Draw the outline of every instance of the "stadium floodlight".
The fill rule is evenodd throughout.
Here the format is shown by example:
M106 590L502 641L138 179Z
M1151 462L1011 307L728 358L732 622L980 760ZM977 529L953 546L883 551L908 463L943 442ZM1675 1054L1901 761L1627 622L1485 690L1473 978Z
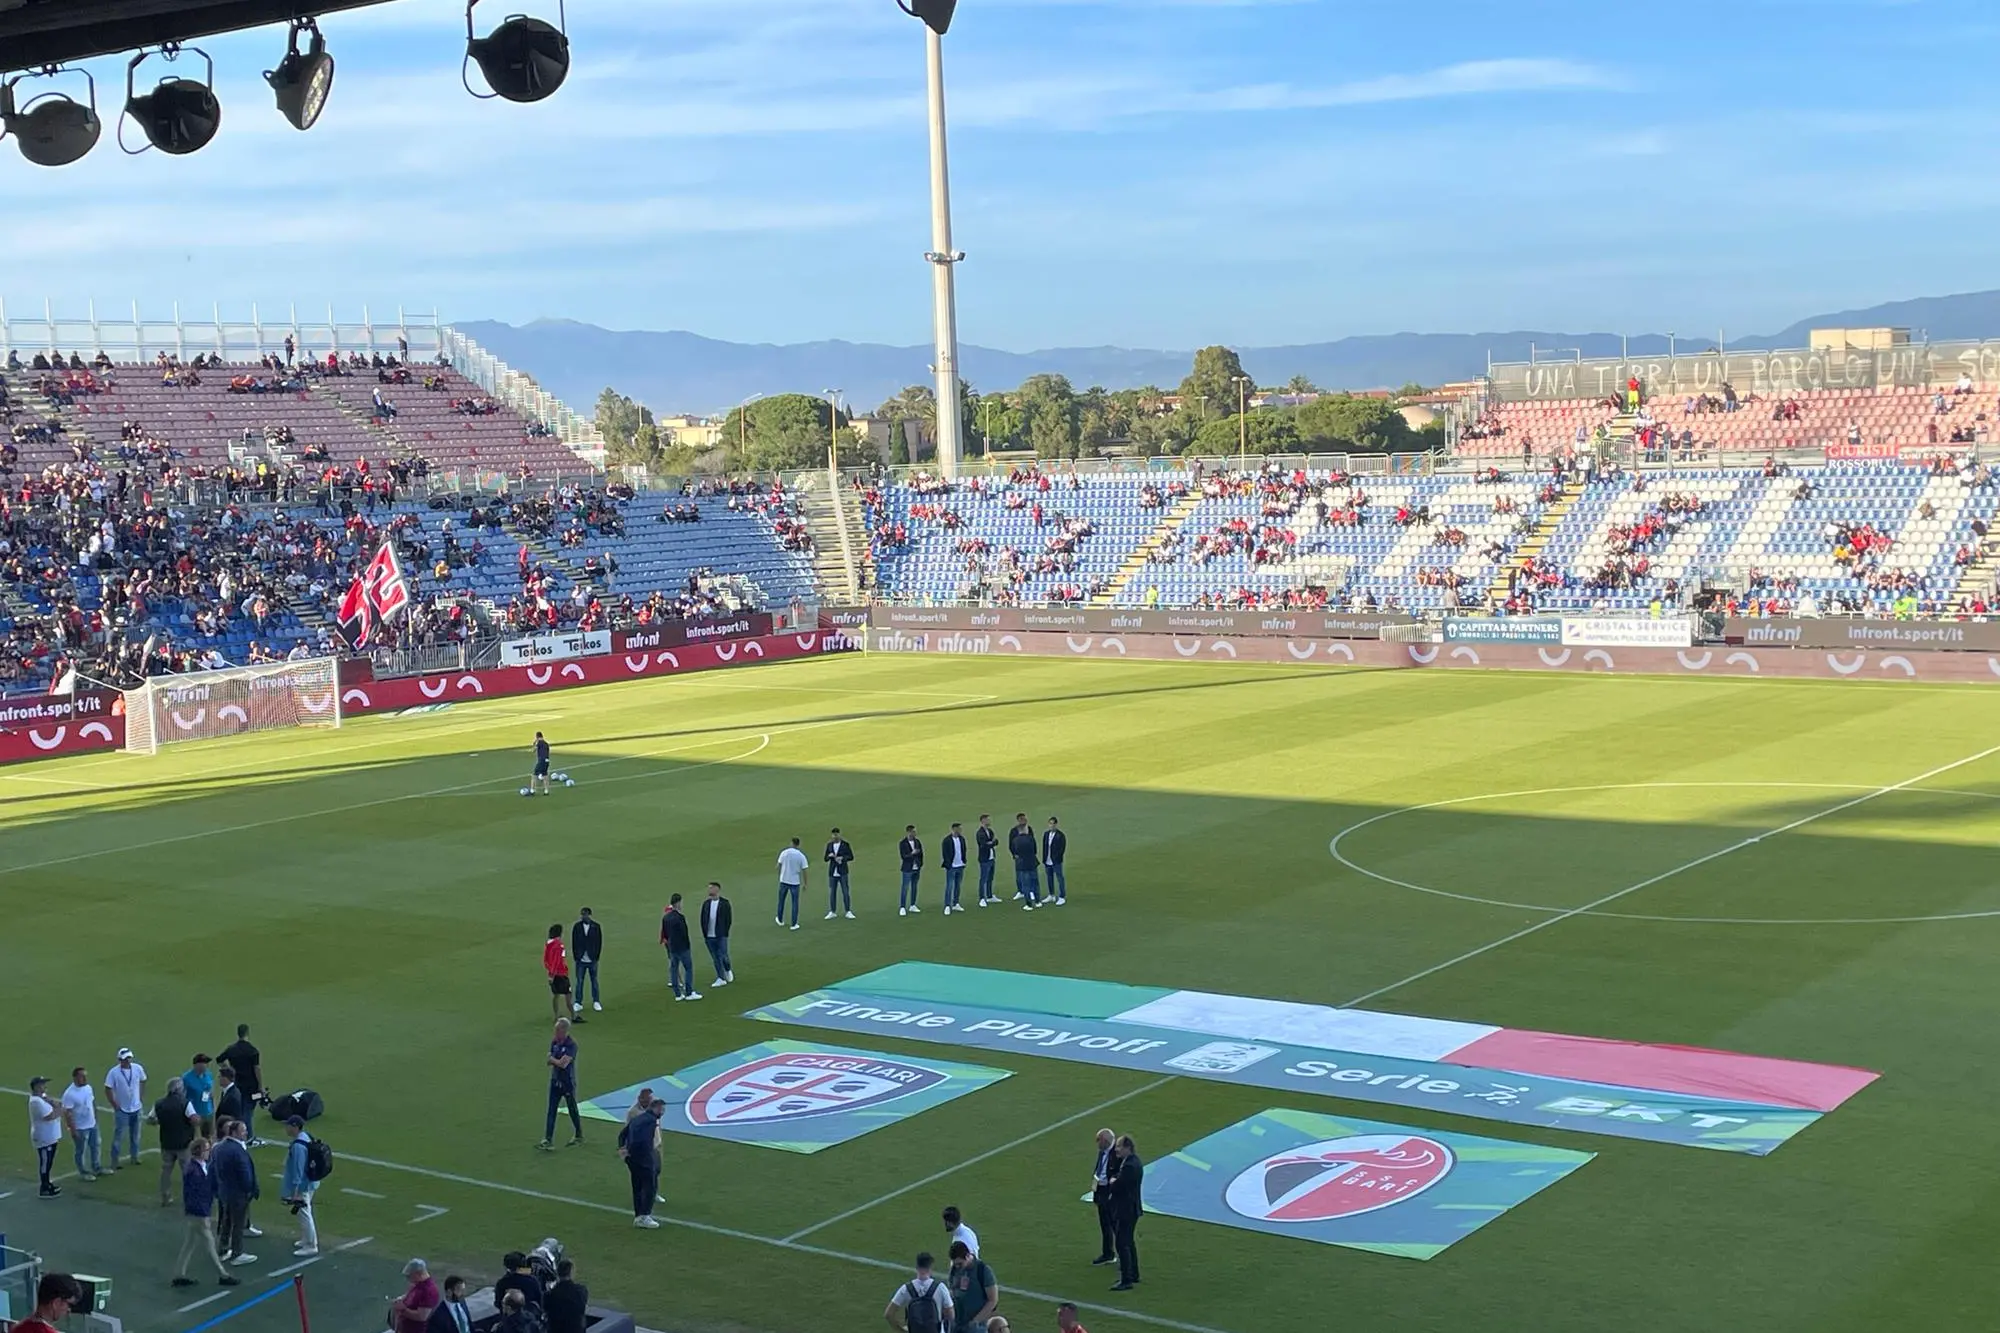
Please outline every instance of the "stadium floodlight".
M334 77L334 61L326 50L326 44L314 18L295 19L290 25L287 52L275 70L265 72L264 76L274 91L278 109L288 122L301 131L311 128L324 109ZM298 50L301 32L309 32L312 37L305 53Z
M140 63L156 52L141 50L128 64L128 98L123 115L139 124L151 146L169 154L184 155L197 151L211 142L219 127L221 109L213 88L213 61L206 53L198 48L186 48L201 56L207 67L207 78L202 82L171 75L161 80L151 92L141 95L136 92L136 70ZM168 43L156 53L171 62L178 58L182 50L178 43ZM125 148L122 137L123 118L120 122L120 147L133 154L146 150Z
M474 36L472 12L480 0L468 0L466 11L467 37L466 67L476 61L492 93L483 96L471 88L464 66L461 75L467 91L476 97L497 96L518 103L537 102L551 95L562 85L571 64L566 28L566 12L559 0L559 26L524 15L510 15L487 37Z
M906 13L921 20L941 36L947 32L953 17L957 0L897 0L898 6Z
M13 135L27 161L44 166L65 166L82 158L96 145L101 134L101 122L96 110L94 80L86 70L74 70L85 77L89 90L89 102L81 104L62 92L49 91L35 95L23 106L17 107L16 85L27 78L52 76L62 71L60 66L48 66L38 71L16 75L0 87L0 136Z

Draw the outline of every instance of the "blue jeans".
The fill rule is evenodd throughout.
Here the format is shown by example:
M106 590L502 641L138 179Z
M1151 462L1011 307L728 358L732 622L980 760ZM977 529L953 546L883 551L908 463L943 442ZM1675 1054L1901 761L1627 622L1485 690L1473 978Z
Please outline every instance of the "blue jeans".
M72 1129L70 1133L76 1170L79 1175L95 1175L101 1173L100 1139L98 1129L94 1126L88 1129ZM86 1168L86 1149L88 1153L89 1164Z
M981 902L990 901L994 896L993 885L997 862L987 861L979 863L978 896Z
M670 973L670 986L677 997L694 993L692 954L690 950L673 950L669 949Z
M945 876L944 905L950 907L959 905L962 881L964 876L964 867L947 867L944 872Z
M579 959L575 965L573 1002L578 1005L584 1003L584 987L587 979L589 986L591 1003L601 1002L598 981L598 962L594 960L584 961Z
M1030 905L1038 904L1040 897L1038 871L1033 867L1024 868L1017 866L1016 872L1017 892Z
M828 912L843 911L851 911L850 878L847 869L830 870L828 877Z
M114 1110L114 1126L111 1142L111 1159L114 1170L119 1165L119 1152L121 1137L129 1142L129 1159L136 1164L140 1159L139 1135L144 1112Z
M703 937L714 966L717 978L725 981L729 979L733 970L730 959L728 937Z
M778 888L777 917L780 924L784 924L787 900L791 906L790 925L798 925L800 885L796 884L787 885L781 882Z
M899 907L916 907L921 870L907 870L902 872L899 896Z
M1044 866L1047 882L1047 891L1050 897L1060 901L1066 898L1066 882L1063 865L1059 863Z

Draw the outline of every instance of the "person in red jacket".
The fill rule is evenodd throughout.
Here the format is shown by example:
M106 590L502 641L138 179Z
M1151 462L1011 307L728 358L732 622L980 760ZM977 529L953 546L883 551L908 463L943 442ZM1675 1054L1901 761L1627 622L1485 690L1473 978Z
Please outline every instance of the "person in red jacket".
M543 954L543 963L548 979L552 1002L553 1016L560 1019L571 1016L571 984L562 926L558 923L550 927Z

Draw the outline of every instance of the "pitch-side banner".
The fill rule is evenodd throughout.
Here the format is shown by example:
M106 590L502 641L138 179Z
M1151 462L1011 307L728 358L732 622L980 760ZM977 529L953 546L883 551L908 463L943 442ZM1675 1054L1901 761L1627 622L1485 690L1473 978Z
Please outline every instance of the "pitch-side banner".
M1759 1155L1769 1153L1878 1077L1870 1071L1723 1052L1505 1029L1484 1024L907 961L749 1013L767 1021L1038 1055L1156 1074L1178 1074L1257 1087L1427 1109L1486 1119Z
M1009 1077L1011 1071L955 1062L781 1040L763 1043L588 1099L580 1109L591 1118L623 1123L643 1087L667 1106L661 1125L666 1131L812 1154L908 1118Z
M1246 635L1264 637L1379 639L1383 627L1415 624L1410 616L1384 613L1352 614L1320 611L1122 610L1079 608L930 607L877 604L870 610L870 624L877 629L1010 633L1051 632L1074 634Z
M517 639L503 642L499 650L500 665L515 667L608 655L612 650L612 633L608 630L595 630Z
M1791 619L1783 618L1731 618L1724 622L1724 636L1729 642L1754 647L1781 647L1846 651L1853 649L1943 651L2000 653L2000 621L1905 621L1856 618Z
M1568 647L1628 647L1687 648L1692 646L1693 620L1686 616L1656 618L1603 616L1577 617L1564 616L1560 623L1560 643Z
M1595 1154L1287 1109L1269 1109L1148 1164L1143 1182L1144 1207L1153 1212L1296 1239L1421 1260L1428 1259L1588 1163Z

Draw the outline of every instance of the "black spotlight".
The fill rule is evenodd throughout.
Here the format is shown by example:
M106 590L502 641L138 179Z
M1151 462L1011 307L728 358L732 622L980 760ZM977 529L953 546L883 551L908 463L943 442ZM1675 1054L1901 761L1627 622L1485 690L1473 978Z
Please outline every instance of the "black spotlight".
M955 12L956 0L897 0L898 5L908 14L919 19L941 36L947 32Z
M137 66L153 52L141 51L128 65L128 100L123 114L140 125L151 145L168 154L182 155L198 151L212 140L219 126L221 108L212 88L213 61L199 48L189 48L207 63L207 78L200 82L171 75L161 81L149 94L136 94L135 80ZM172 62L182 52L178 44L167 44L157 54ZM120 120L120 147L124 148ZM126 148L127 153L145 152Z
M570 55L566 31L566 14L559 2L559 27L543 20L519 15L508 16L487 38L474 37L471 12L480 0L469 0L467 7L467 62L477 62L494 95L518 103L536 102L550 96L561 86L569 69ZM468 91L476 94L462 70L462 78Z
M53 76L61 67L49 66L35 73L17 75L0 86L0 134L12 134L26 160L41 166L64 166L83 158L97 143L101 133L101 121L95 109L94 79L85 71L80 70L89 84L89 102L79 103L62 92L45 92L32 98L18 110L15 88L24 78Z
M287 121L301 131L310 129L320 116L329 95L334 74L334 60L327 54L325 41L312 17L293 21L289 33L287 52L275 71L267 71L264 76L274 91L278 108ZM310 45L305 53L298 50L301 32L310 32Z

